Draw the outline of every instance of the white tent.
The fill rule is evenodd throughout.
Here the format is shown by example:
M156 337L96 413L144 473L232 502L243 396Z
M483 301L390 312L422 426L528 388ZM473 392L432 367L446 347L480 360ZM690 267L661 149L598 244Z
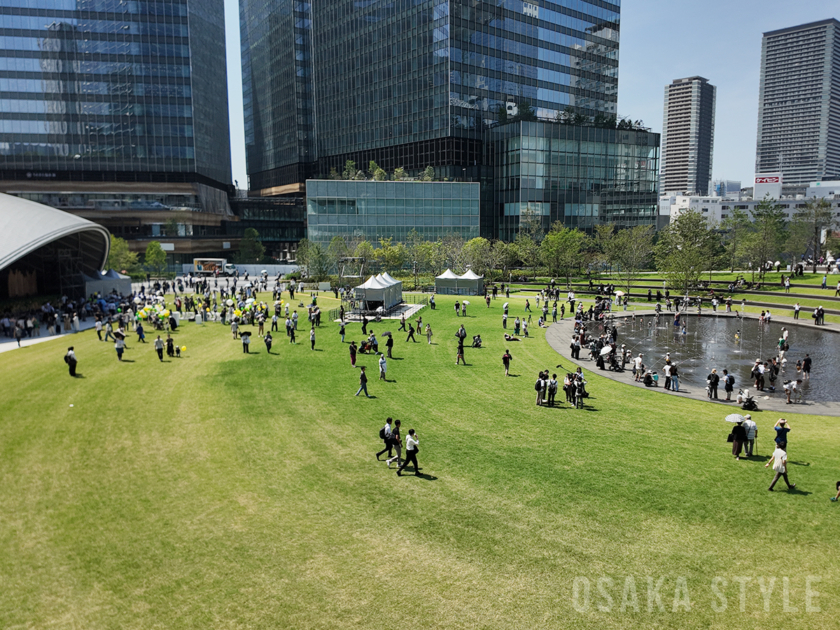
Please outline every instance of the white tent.
M130 277L119 273L114 270L109 270L93 277L83 274L82 275L85 285L85 295L89 296L94 293L99 293L104 296L111 293L115 290L120 294L125 296L130 295L132 290Z
M377 276L371 276L366 282L358 286L354 290L355 297L363 302L365 309L372 310L380 306L388 309L398 304L402 301L402 283L393 279L388 276L390 280L382 275Z
M483 294L484 289L483 276L478 276L470 270L461 276L457 275L448 269L444 273L436 277L435 282L435 289L437 293L455 295L478 295Z

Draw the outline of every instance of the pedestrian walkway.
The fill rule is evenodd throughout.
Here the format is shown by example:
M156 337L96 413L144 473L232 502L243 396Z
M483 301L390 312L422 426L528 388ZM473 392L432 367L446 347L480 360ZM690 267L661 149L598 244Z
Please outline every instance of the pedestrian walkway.
M70 332L53 335L49 335L46 331L42 324L42 335L39 337L25 338L21 340L21 349L38 344L55 340L72 338L76 333ZM2 336L0 339L0 353L19 349L15 339ZM92 329L96 323L94 317L88 317L86 322L80 322L80 331Z
M574 319L567 319L550 326L546 331L546 340L552 348L570 362L589 370L591 374L621 382L629 386L638 387L665 396L690 398L703 401L711 405L719 405L723 414L736 412L741 408L733 402L728 403L710 400L706 395L705 388L689 388L681 382L679 393L674 393L662 388L647 388L643 383L634 381L632 371L628 368L622 372L592 370L593 362L586 359L574 360L570 358L569 348L574 332ZM820 402L806 401L799 404L787 405L783 398L765 400L759 391L756 398L760 411L771 411L775 413L799 413L840 417L840 402ZM773 322L787 326L807 326L804 319L795 320L791 317L773 315ZM758 315L715 312L701 313L702 317L735 317L739 315L745 318L758 319ZM830 333L840 333L840 324L827 324L819 327L823 331ZM616 312L611 315L616 318L634 316L631 312ZM635 316L654 315L653 309L646 311L635 311Z

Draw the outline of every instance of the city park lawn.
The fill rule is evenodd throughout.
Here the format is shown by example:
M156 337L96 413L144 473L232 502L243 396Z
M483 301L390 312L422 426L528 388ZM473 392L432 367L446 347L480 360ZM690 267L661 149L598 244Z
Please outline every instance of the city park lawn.
M792 628L836 628L840 590L838 505L828 502L840 473L836 418L790 415L790 477L797 490L766 492L773 473L766 469L776 414L754 413L760 428L756 458L736 462L730 455L723 407L635 388L587 373L591 395L584 409L534 407L534 383L538 369L572 365L549 347L534 321L533 338L507 344L501 339L502 298L488 309L474 297L465 318L455 319L452 297L438 297L438 310L420 312L434 330L433 345L406 342L395 320L372 325L384 350L383 331L393 330L396 342L386 384L377 380L376 357L359 355L358 363L369 367L371 399L354 396L359 379L333 321L317 330L317 352L310 351L305 325L292 346L279 331L271 356L255 332L250 356L221 324L183 324L176 335L184 357L159 363L150 342L139 345L131 334L126 362L118 363L112 344L99 342L92 330L72 337L83 378L71 379L62 360L68 341L53 341L0 354L0 371L4 384L0 431L0 580L0 626L98 628L766 628L781 622ZM374 458L385 416L397 417L420 434L422 477L398 476ZM486 348L466 350L467 366L455 366L455 331L461 322L470 337L481 332ZM507 345L514 358L511 378L504 378L501 356ZM806 611L806 578L815 576L809 604L822 612ZM359 324L348 324L347 341L361 339ZM524 301L511 299L511 318L522 313ZM740 578L748 578L742 611ZM325 312L337 303L321 297Z

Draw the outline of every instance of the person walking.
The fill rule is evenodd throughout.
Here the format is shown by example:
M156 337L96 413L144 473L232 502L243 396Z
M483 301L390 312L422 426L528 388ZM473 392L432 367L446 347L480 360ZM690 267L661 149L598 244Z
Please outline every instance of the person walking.
M141 322L138 322L135 331L138 336L138 342L146 343L145 338L144 329Z
M77 358L76 357L73 346L70 346L64 358L65 363L68 365L69 371L69 375L74 378L76 375Z
M164 343L159 334L154 342L154 348L159 358L160 362L163 362Z
M757 425L752 419L751 415L747 413L743 425L746 431L747 435L746 441L744 445L745 457L752 457L753 455L755 441L757 437Z
M458 342L456 360L456 365L459 365L462 360L465 366L466 364L464 353L464 341L463 337L458 337Z
M345 325L344 321L341 321L340 325L340 329L339 333L341 337L341 342L344 343L345 339Z
M780 418L774 426L776 433L775 444L776 442L777 447L782 449L786 452L788 450L787 445L787 434L792 430L784 418Z
M812 360L807 352L802 362L802 366L803 378L805 380L809 380L811 371Z
M110 320L110 318L106 323L105 330L106 332L104 340L107 341L110 339L116 339L113 335L113 326Z
M783 478L789 490L796 488L796 484L790 484L787 473L787 455L786 450L782 448L777 445L770 460L765 465L766 468L772 465L776 474L767 491L773 491L776 484L780 477Z
M387 452L390 458L392 455L392 418L388 417L384 426L379 430L379 437L383 440L385 447L380 451L376 453L376 458L379 462L381 455Z
M406 323L405 314L402 314L401 316L400 323L400 327L397 329L400 331L407 331L406 327Z
M736 460L740 460L740 456L742 448L747 439L747 432L743 425L743 421L739 421L732 430L731 434L733 439L732 442L732 453Z
M431 341L433 334L431 326L427 322L425 332L427 339L428 345L431 345Z
M408 464L413 464L416 476L420 476L419 469L419 465L417 459L417 455L419 452L419 438L414 429L410 429L406 441L406 457L402 464L397 471L397 475L401 476L402 471L406 468Z
M402 441L400 432L401 430L401 421L398 419L394 421L391 436L391 444L396 452L396 456L390 457L385 461L389 469L392 463L396 461L398 468L402 463Z
M315 344L316 340L315 331L314 325L313 325L310 331L310 338L311 350L315 351Z
M98 316L95 321L95 328L97 336L99 340L99 341L103 341L102 335L103 325L101 320Z
M296 344L296 328L294 325L290 327L289 332L289 340L290 344Z
M388 358L392 358L392 350L394 343L392 334L388 334L385 344Z
M800 319L799 318L800 310L801 308L798 302L794 304L794 314L793 318L796 320Z
M243 353L251 353L249 352L250 340L250 335L244 335L241 337L242 341L243 349Z
M412 324L410 322L408 331L409 330L406 342L410 341L417 342L414 336L415 330Z
M384 380L387 382L386 374L387 370L387 363L384 355L380 355L379 362L378 360L379 368L379 380Z
M360 366L360 379L359 381L360 385L359 389L354 396L358 396L363 390L366 395L366 397L370 398L367 388L367 378L365 370L365 366Z
M356 346L355 341L351 341L349 347L349 351L351 363L351 367L355 367L357 351L357 347Z
M122 361L122 357L125 349L125 341L121 338L115 338L115 348L119 361Z
M510 362L512 360L512 356L509 351L509 349L506 349L503 355L502 359L505 371L505 377L509 376L509 372Z
M271 354L271 349L273 341L273 338L270 331L269 331L264 338L264 342L266 346L267 352L269 354Z

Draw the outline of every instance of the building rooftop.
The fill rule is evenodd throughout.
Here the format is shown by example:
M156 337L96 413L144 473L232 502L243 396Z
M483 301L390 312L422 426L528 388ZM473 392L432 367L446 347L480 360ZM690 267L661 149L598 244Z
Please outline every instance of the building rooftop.
M805 30L825 25L833 24L840 25L840 21L834 18L813 22L766 32L763 33L764 36L769 36L778 35L790 32L794 32L800 30Z

